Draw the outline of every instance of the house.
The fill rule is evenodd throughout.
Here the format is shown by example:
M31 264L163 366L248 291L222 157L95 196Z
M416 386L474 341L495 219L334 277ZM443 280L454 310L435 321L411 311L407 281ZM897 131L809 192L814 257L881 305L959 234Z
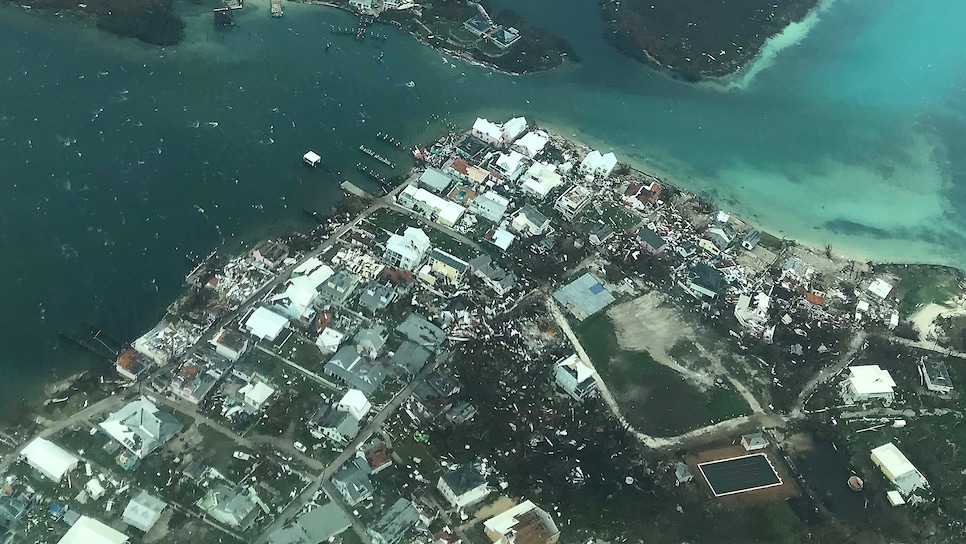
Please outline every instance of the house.
M435 248L429 252L429 264L431 268L431 272L435 275L446 279L449 283L454 284L460 281L468 266L468 263L443 250Z
M267 240L258 244L252 251L252 257L255 262L272 271L281 264L288 257L289 249L287 245L283 243L271 240Z
M502 251L506 251L516 238L514 234L504 228L502 223L498 228L492 228L485 233L484 238Z
M300 515L292 526L274 531L268 537L268 544L320 544L328 542L351 527L351 520L339 506L332 502L328 502L321 506L316 507Z
M317 410L308 420L307 427L314 437L328 440L336 444L345 445L357 436L360 429L360 420L352 412L339 409L337 405L331 405L323 402Z
M522 182L521 188L523 192L536 198L542 200L548 196L550 192L564 183L562 176L556 171L556 167L552 165L539 162L534 162L527 170Z
M490 492L485 478L481 471L473 464L464 464L453 470L442 475L437 482L437 488L452 507L459 510L476 503L488 496Z
M535 130L528 133L514 143L512 149L516 150L528 158L533 159L540 153L549 141L549 136L545 131Z
M549 229L550 223L549 219L528 203L515 213L509 226L517 233L524 236L531 236L542 235Z
M591 229L588 237L592 245L601 245L612 237L615 232L612 226L604 222L600 222Z
M394 299L396 295L396 291L391 285L381 283L375 279L367 284L359 298L359 305L373 314L387 307Z
M301 276L287 281L284 286L285 290L272 296L269 300L272 310L281 315L291 320L305 324L311 323L314 319L319 298L318 288L330 275L324 278L320 278L317 283L307 276Z
M505 143L508 143L514 140L522 134L526 129L528 125L525 117L516 117L510 119L502 125L502 138Z
M682 462L678 462L675 466L675 473L676 485L679 485L690 482L694 479L693 474L690 469L686 464Z
M337 405L338 410L349 413L359 421L363 421L371 409L371 404L363 392L356 389L349 389L339 401Z
M349 0L349 6L359 11L370 11L372 8L375 0Z
M702 296L712 298L717 297L724 283L723 272L702 262L699 262L694 265L689 276L689 282L686 287L697 296Z
M484 532L488 540L493 544L516 544L519 538L519 544L556 544L561 534L550 514L527 500L500 514L487 519L484 523Z
M554 299L572 313L577 319L581 321L610 305L615 299L596 277L589 273L585 274L553 293Z
M507 49L515 42L520 39L521 35L519 31L513 27L500 26L497 31L491 33L489 37L490 41L502 49Z
M245 530L251 526L258 514L258 503L261 502L253 486L238 486L231 488L224 484L219 483L212 486L202 498L198 500L197 506L206 513L206 516L217 522L232 528L238 528Z
M129 542L128 536L95 519L82 515L77 519L66 533L58 542L58 544L125 544Z
M388 338L388 334L386 328L382 325L377 325L360 331L355 336L355 343L357 352L361 355L374 359L380 355Z
M925 385L929 391L944 393L948 393L953 390L953 385L949 375L945 362L923 358L919 363L919 371Z
M367 395L372 395L382 384L385 378L385 370L382 364L364 359L358 352L355 346L342 346L325 365L323 371L327 375L336 377L351 387L358 389Z
M516 181L525 170L524 156L520 153L516 151L510 151L509 155L505 153L500 153L493 164L502 177L509 181Z
M59 483L65 474L77 468L79 461L78 457L44 438L39 437L34 439L21 450L20 456L26 460L27 464L55 483Z
M415 342L407 340L391 355L390 363L398 375L403 376L412 376L419 372L426 363L431 358L431 352Z
M130 380L137 380L145 375L146 371L150 368L151 362L146 356L136 351L133 347L129 347L117 357L115 368L118 373Z
M887 370L881 368L877 365L849 366L850 376L846 382L846 400L854 403L866 402L875 399L880 399L888 404L894 400L894 390L896 384Z
M408 185L397 197L397 203L401 206L411 209L417 210L427 218L447 227L454 227L465 212L465 208L459 204L445 199L422 188L418 188L413 185Z
M126 450L139 459L143 459L158 449L170 440L183 429L182 425L174 416L162 411L146 397L142 396L126 405L112 414L104 421L99 424L100 429L123 446Z
M373 485L363 470L352 463L347 463L334 474L331 479L333 485L345 501L348 506L352 507L371 497L374 491Z
M165 502L160 499L149 494L145 491L141 491L138 495L131 499L124 511L122 517L123 521L129 525L133 526L142 531L147 532L154 526L167 506Z
M594 378L595 370L584 363L576 354L573 354L556 362L554 369L555 384L575 400L583 400L595 394L598 389Z
M497 223L503 218L510 203L510 200L493 191L488 191L469 200L468 207L469 211L492 222Z
M256 380L249 383L239 389L238 394L245 406L254 412L258 412L271 398L277 391L263 380Z
M754 250L760 242L762 234L760 231L752 229L748 231L743 235L741 243L742 248L749 251Z
M472 127L471 134L484 142L491 145L499 145L502 141L502 128L498 125L489 121L484 118L477 118ZM465 23L464 27L472 21L476 20L476 16Z
M315 343L323 354L331 354L337 351L345 337L345 334L331 327L326 327L320 334Z
M403 498L399 498L372 527L368 528L367 532L373 544L400 544L406 535L420 521L420 514L413 501Z
M661 255L667 246L667 242L662 237L652 230L646 227L642 227L638 229L637 236L644 250L648 253L654 255Z
M176 396L197 405L204 400L227 371L230 363L226 360L221 360L196 352L189 360L184 361L177 371L171 375L168 389Z
M243 328L258 339L274 342L287 326L289 321L285 316L280 315L265 307L257 307L244 322Z
M385 443L381 441L364 451L364 455L370 470L370 474L376 474L394 465Z
M661 185L656 181L652 181L648 184L636 182L629 183L622 193L621 200L623 204L638 210L644 210L648 204L657 204L663 189Z
M868 290L883 300L887 299L893 290L893 285L880 278L877 278L870 283Z
M873 462L904 496L908 496L918 489L928 487L928 482L922 474L893 443L890 442L871 450L871 458Z
M340 270L326 280L326 282L319 286L318 290L320 302L336 305L344 303L356 288L360 280L359 277L344 270Z
M446 340L446 333L441 329L418 314L412 313L395 329L397 333L417 344L434 351Z
M420 184L428 190L438 194L443 192L452 184L453 179L443 172L435 168L430 167L423 172L418 180Z
M741 440L742 445L746 451L753 451L765 448L770 444L761 429L753 433L742 435Z
M232 362L237 362L247 350L249 337L237 331L229 329L222 329L211 339L210 344L214 347L217 354Z
M516 277L514 273L505 270L494 264L491 257L485 254L481 254L468 263L469 267L473 270L474 275L482 279L485 284L496 292L498 295L503 296L510 292L516 285Z
M393 234L386 243L386 250L382 258L391 266L408 270L416 270L430 246L429 237L420 229L408 227L403 235Z
M587 176L607 178L616 166L618 162L614 153L601 154L599 150L592 150L582 161L579 168L581 174Z
M554 203L554 209L559 212L567 220L571 222L590 201L593 194L587 187L577 184L572 187L562 194L560 198Z
M736 231L730 223L724 222L716 222L709 227L705 234L705 239L709 240L720 252L729 247L736 235Z

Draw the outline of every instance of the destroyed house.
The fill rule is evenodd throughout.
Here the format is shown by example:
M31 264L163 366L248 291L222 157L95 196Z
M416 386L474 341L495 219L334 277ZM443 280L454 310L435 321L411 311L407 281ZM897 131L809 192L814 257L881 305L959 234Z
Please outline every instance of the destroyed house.
M148 358L131 347L130 347L118 356L115 367L118 373L130 380L137 380L143 376L150 366L150 361Z
M400 544L408 533L420 520L420 514L413 501L403 498L399 498L383 515L373 526L367 529L368 534L373 544Z
M455 469L442 475L437 482L437 489L453 508L461 509L476 503L485 498L490 492L485 477L477 467L471 464L465 464Z
M257 245L252 251L252 257L254 261L261 264L270 270L275 268L281 264L288 255L289 251L288 246L280 242L270 240L266 240Z
M423 317L412 312L396 329L396 332L413 342L430 350L435 351L446 339L446 333L440 328L430 322Z
M467 263L476 276L483 280L483 282L501 296L505 295L513 289L516 285L516 277L513 272L509 272L494 264L492 259L489 255L481 254Z
M549 513L527 500L500 514L492 517L484 522L484 533L493 544L556 544L560 535L559 530Z
M385 378L385 369L381 363L367 360L360 355L355 346L344 346L324 365L324 374L335 377L351 387L359 390L368 396L380 388Z
M718 296L722 289L724 284L724 277L722 272L702 262L698 262L691 270L689 287L691 291L705 297L714 298Z

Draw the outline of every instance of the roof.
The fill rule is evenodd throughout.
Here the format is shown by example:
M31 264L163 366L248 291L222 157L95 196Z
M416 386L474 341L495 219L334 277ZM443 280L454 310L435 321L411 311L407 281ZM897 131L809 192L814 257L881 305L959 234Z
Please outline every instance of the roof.
M397 326L396 331L410 340L420 345L428 347L437 348L446 339L446 335L444 331L421 316L412 312L401 325Z
M548 513L538 507L532 502L527 500L504 512L485 521L484 526L487 533L494 533L498 535L505 535L512 531L516 534L514 541L522 544L539 543L545 542L555 534L559 534L559 530Z
M136 527L141 530L146 532L150 530L160 517L167 504L163 501L151 495L144 491L130 500L123 513L123 520L127 523Z
M375 524L371 531L381 536L380 542L387 544L398 544L403 538L406 532L420 521L420 515L419 511L411 500L403 498L399 498L385 513Z
M577 355L578 354L572 354L572 355L558 362L557 365L566 369L575 377L577 384L593 377L594 373L594 369L583 363Z
M368 412L371 406L366 396L362 391L355 389L351 389L345 393L339 402L339 406L348 408L359 413L363 413Z
M178 420L171 415L159 409L153 402L142 396L126 405L112 414L103 422L99 424L100 428L124 446L129 451L142 459L157 449L182 430L183 426Z
M492 229L485 234L485 239L502 250L502 251L506 251L515 239L516 235L502 227Z
M313 509L299 516L297 523L304 531L312 544L324 542L348 529L351 525L351 521L342 509L336 504L330 502Z
M21 452L29 464L41 471L46 477L58 483L63 475L76 467L79 461L78 457L44 438L37 437L25 446Z
M440 478L449 488L455 495L459 496L481 486L486 484L486 480L482 473L473 464L465 464L450 472L443 474Z
M387 242L386 247L387 250L413 261L420 259L430 247L430 241L425 232L418 228L408 227L405 231L403 235L393 234Z
M882 299L886 299L892 291L893 287L892 285L882 279L876 279L869 285L868 290Z
M492 282L500 285L506 290L512 289L515 285L516 277L514 273L506 270L493 263L492 257L486 254L481 254L470 261L469 265L481 275L485 277Z
M388 336L385 326L378 324L360 331L354 336L356 345L366 348L364 351L368 351L370 349L378 351L385 345Z
M534 225L539 229L544 227L550 221L547 217L530 204L526 204L517 211L514 218L514 222L516 222L516 218L521 217L525 218L528 223Z
M82 515L58 542L58 544L126 544L129 540L128 536L118 531L95 519Z
M602 154L597 150L593 150L581 161L581 169L585 171L609 173L617 164L616 156L611 152L606 154Z
M849 369L851 376L849 380L855 392L860 395L871 395L876 394L891 393L896 386L896 384L887 370L882 369L877 365L864 365L862 366L851 366Z
M549 141L549 137L546 132L540 131L531 131L518 140L515 145L525 150L530 157L533 157L539 153Z
M394 353L390 361L394 366L409 374L415 374L424 366L431 356L431 352L420 345L407 339Z
M930 382L935 386L949 387L953 386L947 367L942 361L932 360L926 360L922 362L923 369Z
M348 463L335 473L332 477L333 482L339 483L347 489L349 497L356 502L371 495L374 490L372 483L364 472L352 463Z
M434 192L440 192L446 189L453 181L448 175L437 169L430 167L419 177L419 182Z
M430 258L434 260L442 263L457 270L457 272L462 272L467 268L468 263L460 259L449 253L434 247L430 253Z
M717 269L702 262L698 262L692 269L693 283L710 291L717 292L720 288L724 280L723 274Z
M599 280L590 273L586 273L580 277L552 294L558 302L567 308L581 319L596 313L616 300L603 286Z
M504 138L511 140L519 136L527 127L527 120L523 117L516 117L510 119L502 125Z
M469 202L469 208L472 213L479 215L493 222L498 222L504 216L509 205L509 200L496 192L488 191L483 194L477 196Z
M245 323L245 327L255 336L262 339L274 340L285 327L289 323L287 318L263 307L259 307L251 314Z
M878 463L896 478L910 472L918 472L916 468L894 444L890 442L871 450L871 454L878 460Z
M486 137L496 140L500 140L502 137L502 130L500 126L494 123L490 122L484 118L477 118L473 126L473 130ZM466 23L468 23L474 19L472 19Z
M343 347L324 365L324 372L329 375L338 377L347 384L369 395L380 387L385 378L385 369L382 364L369 361L360 356L355 346L349 345Z
M645 227L641 227L637 233L638 238L656 250L662 249L666 244L663 238L653 231Z
M238 393L244 396L248 402L256 406L260 406L264 403L275 393L275 389L270 386L263 381L258 381L256 382L250 382L238 390Z

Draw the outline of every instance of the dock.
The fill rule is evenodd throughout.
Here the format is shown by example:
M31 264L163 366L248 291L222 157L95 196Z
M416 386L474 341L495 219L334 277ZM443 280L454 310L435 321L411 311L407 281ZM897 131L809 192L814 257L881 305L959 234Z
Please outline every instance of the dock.
M348 193L361 198L368 198L371 196L369 194L357 186L347 180L341 183L340 187Z
M359 150L390 168L395 168L395 163L380 155L372 150L368 148L364 145L360 145Z

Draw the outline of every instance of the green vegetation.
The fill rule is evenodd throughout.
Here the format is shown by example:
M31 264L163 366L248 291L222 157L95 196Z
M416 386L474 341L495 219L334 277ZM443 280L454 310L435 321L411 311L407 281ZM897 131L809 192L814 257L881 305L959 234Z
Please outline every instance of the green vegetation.
M906 317L916 312L920 307L931 303L944 304L962 292L960 285L963 280L962 273L952 268L938 266L916 265L895 265L880 268L887 273L895 275L902 279L893 294L899 301L899 311L901 316Z

